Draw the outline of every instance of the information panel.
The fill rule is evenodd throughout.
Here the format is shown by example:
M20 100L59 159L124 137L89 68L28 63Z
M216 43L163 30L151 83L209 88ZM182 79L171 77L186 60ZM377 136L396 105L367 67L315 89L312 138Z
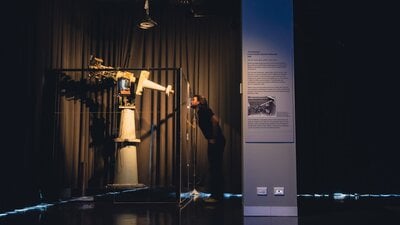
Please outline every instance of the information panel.
M243 4L243 21L247 21L243 25L243 67L244 71L243 82L244 86L243 90L245 106L247 105L247 113L244 120L245 142L294 142L294 85L293 62L293 43L292 18L291 1L287 0L276 1L268 0L248 0L248 3Z

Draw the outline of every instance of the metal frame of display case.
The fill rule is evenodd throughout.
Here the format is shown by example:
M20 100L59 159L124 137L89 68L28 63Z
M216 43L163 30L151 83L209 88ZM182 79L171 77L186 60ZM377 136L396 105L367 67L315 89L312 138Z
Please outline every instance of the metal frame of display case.
M171 70L173 73L173 84L174 88L173 101L173 121L174 141L172 150L174 163L173 162L172 181L175 188L176 202L181 207L186 205L190 200L190 196L186 196L182 195L182 172L184 165L182 165L182 151L185 145L184 141L189 141L187 137L188 135L181 126L187 126L186 122L187 118L182 118L182 110L187 110L188 104L186 104L190 96L183 97L181 88L188 83L187 79L183 75L181 68L129 68L107 69L87 69L73 68L71 69L54 69L50 71L51 76L55 75L55 85L54 89L56 93L54 101L54 112L59 112L60 104L60 92L59 81L61 74L76 73L80 74L81 79L88 79L87 74L88 72L99 71L114 71L118 70L123 71L140 71L144 70L152 72L156 72L165 71L168 76ZM58 118L54 115L54 128L53 133L55 138L58 131L57 128ZM83 196L85 192L85 185L82 184L81 190ZM53 152L57 151L55 144L56 140L53 140ZM112 202L116 202L114 196ZM142 203L147 201L139 201ZM131 188L135 190L135 187ZM189 93L185 94L189 95Z

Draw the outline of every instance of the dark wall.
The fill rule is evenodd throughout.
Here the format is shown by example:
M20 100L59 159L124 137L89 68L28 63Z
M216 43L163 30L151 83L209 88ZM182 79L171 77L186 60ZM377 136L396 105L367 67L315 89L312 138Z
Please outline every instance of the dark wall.
M385 5L350 4L344 1L295 1L295 58L297 137L298 181L299 193L330 193L335 192L356 193L398 193L400 189L400 180L397 175L400 167L397 162L400 155L397 130L399 125L397 101L397 78L398 71L397 52L399 44L395 37L395 14Z
M35 163L37 159L32 147L33 141L33 131L35 99L35 95L33 92L33 65L35 60L33 56L34 50L34 35L36 26L34 17L35 13L35 6L34 1L11 1L6 3L2 3L3 12L1 16L2 25L1 52L1 65L2 69L1 74L2 79L1 96L2 103L1 108L3 122L2 141L0 161L0 177L1 181L0 190L0 211L35 203L39 198L38 190L35 188L36 184L35 177Z

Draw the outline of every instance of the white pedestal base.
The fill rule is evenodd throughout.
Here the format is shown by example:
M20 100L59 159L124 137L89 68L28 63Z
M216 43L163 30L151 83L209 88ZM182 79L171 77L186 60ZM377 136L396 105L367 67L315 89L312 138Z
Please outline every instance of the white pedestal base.
M129 145L119 149L116 158L116 164L114 174L114 184L123 185L134 185L138 184L138 180L137 159L137 155L136 146L134 145Z
M134 106L122 106L121 109L122 109L121 114L119 135L117 139L116 137L114 141L122 143L124 142L127 143L117 150L115 166L114 177L114 183L107 186L117 188L122 188L143 187L144 185L138 183L138 173L137 156L137 152L136 143L140 143L140 139L136 139L135 115Z

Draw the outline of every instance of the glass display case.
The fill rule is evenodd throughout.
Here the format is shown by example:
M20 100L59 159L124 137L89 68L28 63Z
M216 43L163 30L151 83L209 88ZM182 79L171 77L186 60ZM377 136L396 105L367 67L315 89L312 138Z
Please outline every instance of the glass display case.
M48 82L53 83L54 100L53 104L54 110L52 121L51 159L56 176L55 182L60 189L69 189L72 195L82 196L93 195L98 200L110 200L114 202L169 202L181 205L191 198L193 169L193 134L195 127L192 122L192 113L190 107L190 84L180 68L114 68L103 66L97 58L88 69L59 69L50 71Z

